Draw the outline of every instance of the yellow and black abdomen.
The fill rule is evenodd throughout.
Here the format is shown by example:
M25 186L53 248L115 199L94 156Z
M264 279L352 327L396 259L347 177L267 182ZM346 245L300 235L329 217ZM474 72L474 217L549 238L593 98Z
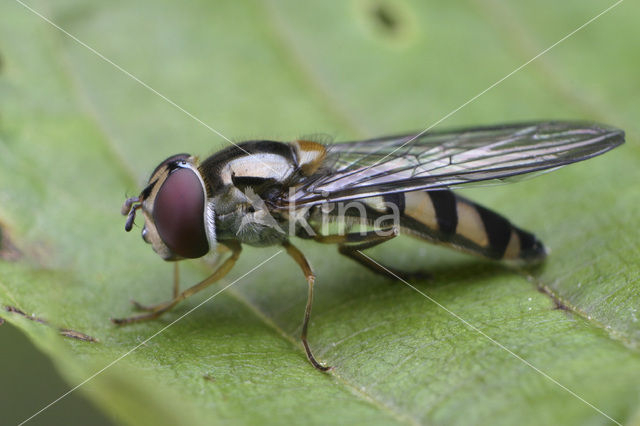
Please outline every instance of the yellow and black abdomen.
M399 208L401 232L418 238L445 245L467 252L498 260L523 260L531 262L538 261L544 258L546 254L545 247L534 235L515 226L503 216L446 190L421 191L396 194L385 196L385 201L395 204Z

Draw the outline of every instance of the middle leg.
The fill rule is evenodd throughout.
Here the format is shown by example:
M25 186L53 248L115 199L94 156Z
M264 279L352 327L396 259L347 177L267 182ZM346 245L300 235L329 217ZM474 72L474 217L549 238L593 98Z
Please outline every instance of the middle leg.
M332 368L321 364L316 359L312 352L307 340L308 325L310 317L313 301L313 288L315 280L315 277L310 266L303 253L289 242L285 241L283 244L288 253L296 262L301 268L308 283L308 296L305 311L302 329L301 338L307 357L311 364L317 369L323 372L326 372Z

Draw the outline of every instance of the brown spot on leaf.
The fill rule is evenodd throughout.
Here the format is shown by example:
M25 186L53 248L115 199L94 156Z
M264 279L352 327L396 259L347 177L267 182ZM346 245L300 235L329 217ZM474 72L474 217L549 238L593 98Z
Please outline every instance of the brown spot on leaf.
M92 342L98 342L99 340L93 337L83 333L73 330L62 328L58 328L59 333L63 336L80 340ZM40 323L44 325L50 325L47 321L34 315L29 315L23 311L16 307L12 306L5 306L5 310L8 312L14 313L24 317L30 320Z
M5 310L8 312L15 313L19 314L23 316L27 316L26 315L24 312L17 308L12 306L5 306Z
M375 5L372 9L372 17L376 20L378 25L382 26L384 28L388 31L392 32L396 31L399 24L399 20L396 14L395 10L388 5L381 2Z
M551 289L546 286L538 286L538 291L546 295L551 298L552 302L554 305L553 310L561 310L565 311L570 312L574 310L555 294Z
M205 381L214 382L216 381L214 377L210 375L204 375L203 378Z
M405 0L359 0L355 3L356 7L355 10L358 17L372 36L379 40L397 47L405 46L415 40L418 32L417 27L416 14Z
M35 316L33 314L31 315L26 314L25 312L16 307L12 306L5 306L5 310L8 312L14 313L19 315L36 322L43 324L48 324L45 320Z
M86 334L74 330L66 329L60 329L60 334L66 337L72 338L84 341L94 342L98 342L98 339L95 338Z
M559 300L554 300L555 308L555 309L559 310L570 311L570 308L561 301Z

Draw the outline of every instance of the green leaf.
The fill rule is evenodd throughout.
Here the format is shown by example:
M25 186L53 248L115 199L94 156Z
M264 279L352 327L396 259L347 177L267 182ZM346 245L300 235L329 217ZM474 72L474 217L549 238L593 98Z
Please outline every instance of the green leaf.
M117 213L126 193L135 194L158 162L177 151L206 156L228 143L116 67L121 67L233 141L259 137L285 140L322 131L340 140L426 128L611 5L603 1L473 2L366 0L332 3L284 1L232 2L66 2L32 1L33 8L111 60L110 64L16 2L2 2L0 34L0 302L49 321L48 326L9 312L0 313L49 355L72 386L78 385L114 419L129 424L269 423L606 424L639 422L640 382L640 292L638 210L640 195L638 103L637 2L624 2L447 119L443 126L551 118L600 120L627 130L628 144L604 156L522 184L464 192L538 234L553 250L542 271L530 274L402 238L370 252L372 256L400 268L430 270L435 280L413 283L422 294L400 283L389 283L341 257L332 247L295 242L311 260L318 278L309 340L319 358L336 368L326 375L310 367L298 339L307 286L294 262L281 253L170 327L163 329L218 290L192 297L159 320L117 329L108 319L131 314L130 298L150 304L171 297L171 269L135 236L123 233L124 219ZM231 276L217 286L219 290L278 252L277 248L247 248ZM183 267L183 287L200 280L211 268L194 260ZM55 328L73 329L99 339L96 343L60 337Z

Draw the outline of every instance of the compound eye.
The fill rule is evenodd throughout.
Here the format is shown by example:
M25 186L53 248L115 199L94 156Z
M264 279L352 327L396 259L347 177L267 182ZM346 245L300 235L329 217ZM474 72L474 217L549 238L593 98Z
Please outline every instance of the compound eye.
M204 209L205 195L199 179L191 169L183 168L177 168L167 177L157 194L153 208L153 218L160 237L165 244L173 253L185 258L197 258L203 256L210 250L206 236L204 221Z

